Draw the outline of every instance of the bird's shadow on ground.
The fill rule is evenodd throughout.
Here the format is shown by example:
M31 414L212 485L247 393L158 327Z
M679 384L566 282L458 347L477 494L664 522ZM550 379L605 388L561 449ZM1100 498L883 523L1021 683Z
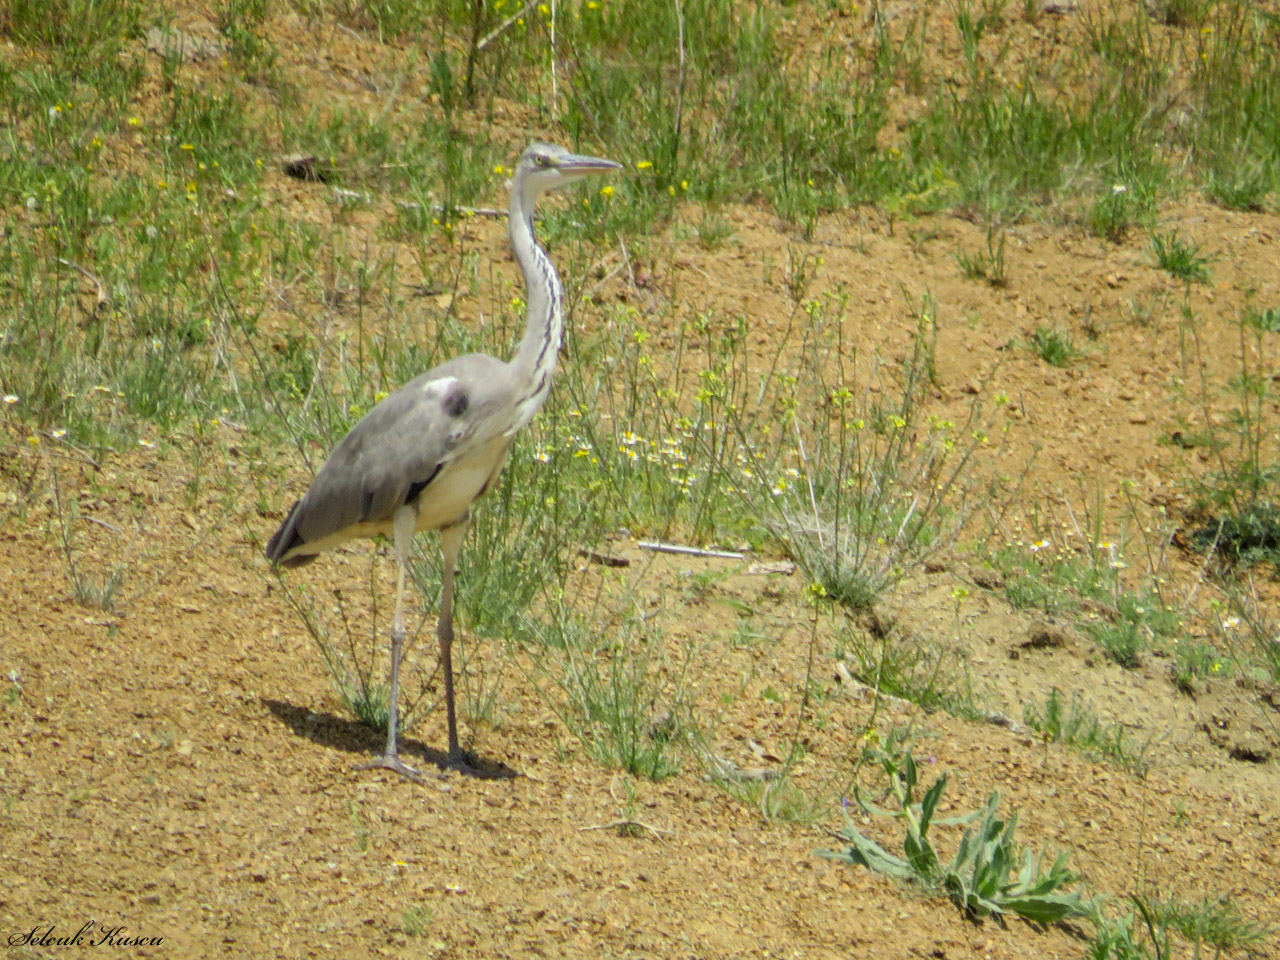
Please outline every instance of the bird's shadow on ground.
M383 734L362 723L328 713L302 708L286 702L262 697L261 702L279 721L292 730L294 734L327 748L371 758L380 754L386 743ZM400 735L399 742L401 759L412 765L421 762L442 770L447 769L447 753L430 747L414 739ZM465 773L480 779L508 779L518 776L516 772L499 761L488 760L471 755L471 762L474 768Z

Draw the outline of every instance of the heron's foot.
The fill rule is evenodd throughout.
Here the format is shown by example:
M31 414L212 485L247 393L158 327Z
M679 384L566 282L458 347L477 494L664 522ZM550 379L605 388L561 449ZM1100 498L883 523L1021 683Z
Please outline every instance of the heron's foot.
M442 768L447 771L453 771L465 776L481 779L512 779L516 776L516 772L502 765L495 768L482 767L471 752L459 750L450 753Z
M407 779L416 782L422 782L424 778L418 770L405 764L395 755L382 755L368 763L358 765L354 768L358 770L379 769L387 769L395 772Z

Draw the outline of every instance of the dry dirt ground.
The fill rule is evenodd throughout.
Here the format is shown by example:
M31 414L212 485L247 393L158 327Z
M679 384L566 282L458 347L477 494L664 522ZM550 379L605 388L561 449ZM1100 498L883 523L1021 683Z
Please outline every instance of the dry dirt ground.
M1090 927L972 924L945 900L919 898L868 871L816 858L838 820L838 798L823 792L861 751L873 704L837 681L823 636L816 663L826 719L809 729L796 783L829 804L816 825L767 820L686 760L680 775L655 783L634 779L635 806L623 812L623 778L586 757L524 671L508 669L497 682L501 722L466 726L475 751L519 772L510 782L449 778L423 785L352 767L378 750L380 737L341 709L308 636L261 560L260 543L279 519L258 517L253 497L212 489L190 501L182 443L106 456L97 466L26 445L13 429L1 449L9 463L0 492L0 668L11 676L0 712L0 933L73 935L86 921L164 943L115 949L147 957L527 957L1080 958ZM1012 397L1009 433L993 469L1013 473L1038 449L1030 478L1006 525L1010 538L1027 537L1035 504L1079 505L1078 476L1098 485L1113 531L1126 509L1156 531L1186 503L1182 479L1205 466L1166 439L1184 416L1221 416L1173 399L1187 374L1174 306L1137 318L1134 304L1178 304L1181 287L1154 267L1142 236L1113 247L1074 227L1030 220L1008 229L1009 284L1001 290L962 277L952 252L982 245L983 229L950 214L919 220L920 245L870 210L826 216L808 241L754 206L724 209L734 236L715 251L672 239L670 258L655 265L663 296L697 309L750 317L761 357L781 346L770 320L788 311L783 269L789 250L823 258L817 285L846 283L857 337L893 358L914 328L906 300L931 290L943 312L933 413L956 416L977 393ZM904 631L957 649L985 708L1017 719L1053 687L1084 694L1100 716L1152 745L1146 778L1039 741L1028 731L927 713L906 703L881 705L877 729L915 724L927 774L949 772L948 810L972 810L998 789L1026 844L1071 848L1073 864L1098 891L1232 898L1250 919L1280 916L1280 713L1265 698L1224 681L1181 694L1159 658L1124 671L1072 633L1062 648L1023 649L1033 618L969 579L971 559L958 551L932 573L915 575L885 599ZM717 715L711 749L743 769L777 762L795 731L811 630L800 577L749 575L746 561L649 558L625 539L615 545L648 597L684 595L689 572L714 574L711 586L669 620L669 647L705 643L716 651L696 679L698 702ZM1190 306L1205 322L1206 370L1225 378L1241 348L1233 323L1250 288L1257 303L1280 304L1280 216L1224 212L1191 196L1160 215L1212 256L1214 284L1192 288ZM55 476L63 498L81 494L77 561L91 573L128 563L116 609L95 611L74 602L56 532ZM1095 328L1089 357L1062 370L1011 344L1042 324L1068 326L1083 343L1085 320ZM322 560L304 574L317 590L368 574L368 549ZM404 755L428 766L445 738L441 711L432 711L404 739ZM232 491L253 491L252 472L230 427L213 448ZM460 237L511 275L501 223L477 220ZM323 211L322 186L279 179L268 186L281 203ZM723 642L744 605L757 611L765 642L737 649ZM281 46L323 82L321 48L284 25ZM384 244L373 217L348 223L350 249ZM292 481L274 506L282 510L307 479L283 450ZM13 956L64 957L75 947L24 946ZM1170 569L1193 584L1197 558L1170 557ZM633 837L608 826L627 815L647 824ZM616 277L601 295L628 299L636 294ZM1236 760L1242 740L1270 759ZM876 822L863 827L891 843L899 839ZM418 664L429 671L431 643L422 642ZM723 709L717 695L744 685ZM333 95L360 96L336 79ZM212 30L195 12L186 27Z

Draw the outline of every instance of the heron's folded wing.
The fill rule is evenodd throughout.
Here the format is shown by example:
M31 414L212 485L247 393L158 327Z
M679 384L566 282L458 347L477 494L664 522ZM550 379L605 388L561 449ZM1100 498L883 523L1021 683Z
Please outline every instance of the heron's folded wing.
M353 428L326 461L303 500L297 520L298 533L306 543L321 540L357 524L390 521L398 509L420 493L465 444L468 434L463 418L467 409L466 392L456 377L447 376L426 380L422 377L384 399Z

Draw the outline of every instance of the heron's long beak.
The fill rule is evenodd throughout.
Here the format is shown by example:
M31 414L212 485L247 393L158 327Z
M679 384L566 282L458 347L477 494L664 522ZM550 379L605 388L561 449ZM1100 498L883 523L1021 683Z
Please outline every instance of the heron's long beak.
M613 161L588 155L567 154L558 158L555 162L556 168L565 174L588 174L603 173L621 169L622 165Z

